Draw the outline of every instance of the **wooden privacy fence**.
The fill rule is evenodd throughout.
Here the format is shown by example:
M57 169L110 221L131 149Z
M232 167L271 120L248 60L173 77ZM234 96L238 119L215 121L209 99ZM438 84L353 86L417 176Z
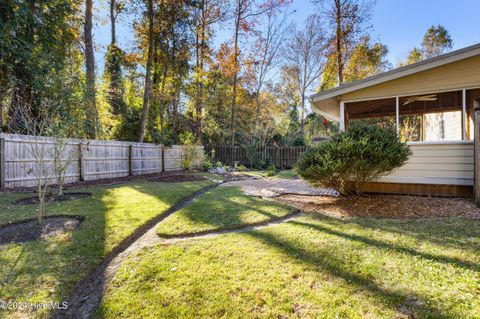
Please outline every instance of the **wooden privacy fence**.
M203 146L182 146L176 145L169 147L147 143L142 143L96 140L66 139L62 142L64 146L61 159L68 165L65 175L65 183L81 181L149 174L165 171L181 170L183 168L182 161L187 151L196 155L192 163L192 168L198 168L202 165L204 153ZM2 188L25 187L34 186L38 175L55 181L54 170L54 149L57 144L53 138L11 134L0 134L0 183ZM43 165L39 165L39 154L43 154Z
M259 150L259 156L262 161L268 160L270 164L274 164L278 168L292 168L300 156L307 148L307 146L291 146L289 147L264 147ZM248 166L250 165L246 150L240 146L236 146L233 148L230 146L215 146L207 145L205 148L205 153L212 157L217 161L221 161L222 163L231 165L236 162L243 165Z

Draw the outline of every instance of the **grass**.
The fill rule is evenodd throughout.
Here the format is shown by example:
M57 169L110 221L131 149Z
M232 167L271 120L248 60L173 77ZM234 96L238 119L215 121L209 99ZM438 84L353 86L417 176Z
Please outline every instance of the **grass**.
M257 178L268 177L274 177L288 179L292 179L297 177L298 176L295 170L293 169L283 169L285 170L280 170L276 172L274 176L268 176L268 171L266 170L259 170L243 171L242 174L253 177L259 177Z
M288 179L292 179L298 177L298 176L295 169L292 169L288 170L281 170L277 172L274 176L278 178Z
M480 221L455 218L412 220L362 219L340 220L316 214L310 214L288 222L245 233L235 233L150 247L127 261L107 288L102 304L96 318L190 318L195 317L254 318L394 318L402 314L412 314L417 318L480 318Z
M170 216L161 223L157 228L157 233L170 235L196 232L209 230L226 228L238 225L254 223L264 221L272 218L284 216L293 210L289 207L279 203L245 195L239 187L229 186L222 186L209 191L193 201L191 204Z
M86 188L81 190L91 192L93 197L50 204L49 215L61 214L84 215L85 219L78 229L71 233L37 241L20 244L11 244L0 246L0 298L4 300L34 302L62 300L72 288L76 282L80 279L121 241L148 220L168 209L172 204L191 193L211 183L210 181L179 183L158 183L139 181L122 185ZM11 204L14 199L33 195L31 194L14 194L2 193L0 197L0 224L35 216L35 206L31 205L22 206ZM17 312L8 313L0 311L0 317L19 315ZM39 311L34 317L43 317L47 315L45 311Z

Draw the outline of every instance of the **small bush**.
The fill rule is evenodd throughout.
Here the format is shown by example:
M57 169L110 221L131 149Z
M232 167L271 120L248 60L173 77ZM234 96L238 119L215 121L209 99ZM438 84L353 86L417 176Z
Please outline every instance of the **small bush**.
M199 158L200 155L196 146L194 145L185 145L182 157L182 168L185 170L191 170L193 167L195 163Z
M239 172L244 171L246 170L246 167L244 165L240 164L238 165L236 165L235 170L237 171L241 171Z
M275 175L276 173L276 169L275 165L269 165L267 169L266 176L270 177Z
M243 150L244 149L248 162L250 168L259 168L261 165L261 150L260 145L257 140L253 140L252 142L245 144L242 145Z
M303 153L297 164L297 171L299 175L312 185L333 188L344 194L348 194L347 181L352 181L355 187L354 192L361 194L366 183L371 181L383 174L387 173L396 168L403 166L411 155L411 151L407 145L399 140L395 131L390 128L384 129L377 126L369 126L359 123L351 125L345 132L336 133L331 139L313 147Z
M211 156L207 155L205 155L202 165L202 166L205 171L209 171L208 170L215 167L215 163L213 158Z

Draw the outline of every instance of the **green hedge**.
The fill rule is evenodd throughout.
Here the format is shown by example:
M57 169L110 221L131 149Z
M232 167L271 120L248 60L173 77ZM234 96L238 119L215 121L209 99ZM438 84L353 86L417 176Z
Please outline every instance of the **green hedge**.
M362 193L366 183L398 167L403 166L411 155L411 151L408 145L400 141L395 131L390 128L382 128L378 126L369 126L359 123L351 125L346 131L338 133L330 139L315 146L303 153L297 164L297 170L299 175L312 185L317 186L334 188L342 194L348 194L352 191L347 188L347 181L353 182L355 187L354 192L358 194Z

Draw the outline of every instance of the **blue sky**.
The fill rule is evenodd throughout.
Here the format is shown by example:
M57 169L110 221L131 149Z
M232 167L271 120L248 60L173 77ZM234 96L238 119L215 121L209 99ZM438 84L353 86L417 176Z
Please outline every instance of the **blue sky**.
M395 65L406 56L413 47L419 45L427 28L432 25L443 24L450 32L454 42L454 49L460 48L480 42L480 0L377 0L371 22L373 27L371 34L373 39L378 40L387 45L389 49L389 60ZM97 68L103 69L104 51L110 40L110 26L105 22L107 17L100 17L96 16L98 21L103 19L104 23L98 23L95 32L95 40L98 48L96 56ZM307 16L318 11L309 0L294 0L291 6L291 10L296 10L292 18L300 28ZM118 38L121 46L126 49L133 46L132 40L133 36L129 23L130 19L123 17L124 22L118 25ZM227 28L217 34L217 43L224 39L231 37L231 31ZM104 4L102 8L97 8L97 12L107 13L107 9Z
M405 57L410 49L419 45L427 28L433 25L441 24L449 30L454 42L454 49L460 48L480 42L480 0L378 0L375 6L371 22L373 27L372 38L379 40L389 47L389 59L394 64ZM298 11L294 16L296 23L300 26L308 15L317 11L315 7L310 1L302 0L294 0L292 8Z

